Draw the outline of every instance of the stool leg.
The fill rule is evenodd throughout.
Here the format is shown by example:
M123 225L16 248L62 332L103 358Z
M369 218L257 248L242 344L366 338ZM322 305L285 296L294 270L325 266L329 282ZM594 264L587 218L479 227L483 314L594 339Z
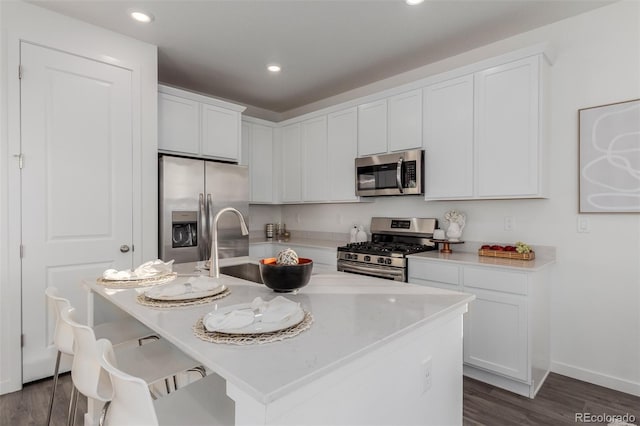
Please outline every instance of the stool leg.
M68 413L67 422L67 426L72 426L73 417L75 413L75 406L74 402L77 401L77 394L78 392L74 384L72 388L72 389L70 397Z
M61 352L57 350L57 354L53 380L53 385L50 400L46 425L49 426L51 423L52 408L53 406L54 398L57 386L58 379L59 373L59 368L61 357Z

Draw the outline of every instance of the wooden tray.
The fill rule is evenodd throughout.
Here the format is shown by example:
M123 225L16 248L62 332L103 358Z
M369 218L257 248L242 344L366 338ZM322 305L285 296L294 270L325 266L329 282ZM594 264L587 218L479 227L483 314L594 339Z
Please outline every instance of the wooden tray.
M490 250L484 249L479 249L478 254L482 256L513 259L524 260L533 260L535 257L535 252L532 251L528 253L521 253L509 251Z

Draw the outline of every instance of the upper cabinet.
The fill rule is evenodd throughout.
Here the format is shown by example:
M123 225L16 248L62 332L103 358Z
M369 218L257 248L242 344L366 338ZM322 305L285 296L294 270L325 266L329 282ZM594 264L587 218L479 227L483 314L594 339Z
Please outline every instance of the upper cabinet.
M541 105L543 95L545 58L540 54L478 71L474 73L428 86L424 90L424 136L425 158L425 200L449 199L485 199L542 198L546 196L544 160L543 109Z
M270 126L256 123L242 122L242 139L243 153L246 149L247 155L243 155L243 161L247 157L246 163L249 167L250 197L250 202L258 204L270 204L275 201L274 180L274 155L273 128Z
M358 154L357 150L358 136L358 111L356 107L328 114L328 176L329 200L334 201L358 201L359 199L355 194L355 159Z
M240 158L241 134L241 112L246 108L216 99L177 89L159 85L158 104L158 147L159 151L238 162Z
M422 144L422 91L418 89L373 102L360 105L358 109L358 155L363 156L419 148Z
M281 201L293 203L302 201L302 186L301 182L302 178L301 155L301 141L300 124L294 124L281 128L280 137L281 165L280 169L281 189Z
M322 116L301 123L301 134L302 156L300 164L302 175L302 200L314 202L329 200L329 189L327 183L329 171L327 141L327 116Z

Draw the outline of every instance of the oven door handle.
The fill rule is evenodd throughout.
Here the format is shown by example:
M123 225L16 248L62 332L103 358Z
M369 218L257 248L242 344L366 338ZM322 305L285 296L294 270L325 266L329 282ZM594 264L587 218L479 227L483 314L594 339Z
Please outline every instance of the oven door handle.
M397 165L396 176L396 180L398 189L401 194L404 193L402 182L401 170L402 170L403 159L401 156L398 160Z
M383 276L391 278L402 277L402 271L393 271L385 269L378 268L372 267L366 267L360 266L350 263L340 263L342 270L348 272L349 270L354 271L370 274L374 273Z

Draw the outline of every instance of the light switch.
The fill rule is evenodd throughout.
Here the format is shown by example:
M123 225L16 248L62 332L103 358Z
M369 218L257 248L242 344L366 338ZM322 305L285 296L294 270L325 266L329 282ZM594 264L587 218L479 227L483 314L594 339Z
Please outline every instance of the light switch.
M578 214L577 223L577 232L580 233L589 233L590 231L590 225L589 218L585 216L579 215Z
M514 227L514 218L511 216L505 216L504 219L504 230L507 231L512 231Z

